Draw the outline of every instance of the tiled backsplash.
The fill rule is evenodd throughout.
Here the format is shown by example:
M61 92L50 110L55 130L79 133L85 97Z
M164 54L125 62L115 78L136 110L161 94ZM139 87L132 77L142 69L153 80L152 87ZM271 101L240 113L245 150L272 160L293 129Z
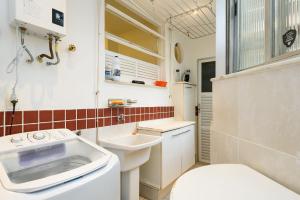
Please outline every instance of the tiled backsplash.
M14 134L24 132L57 128L67 128L73 131L78 130L115 125L120 124L128 123L174 117L174 107L134 107L130 108L113 108L91 109L55 110L16 111L12 128L11 134ZM12 112L0 112L0 136L9 135ZM124 114L125 118L123 122L118 122L117 115Z

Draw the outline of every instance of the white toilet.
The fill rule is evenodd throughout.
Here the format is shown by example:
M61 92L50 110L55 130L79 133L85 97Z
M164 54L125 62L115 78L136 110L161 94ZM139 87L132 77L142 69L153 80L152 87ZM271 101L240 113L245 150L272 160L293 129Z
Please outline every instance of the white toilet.
M171 192L170 200L247 200L300 200L300 196L261 174L244 165L232 164L228 164L226 165L212 165L198 168L190 171L177 180Z

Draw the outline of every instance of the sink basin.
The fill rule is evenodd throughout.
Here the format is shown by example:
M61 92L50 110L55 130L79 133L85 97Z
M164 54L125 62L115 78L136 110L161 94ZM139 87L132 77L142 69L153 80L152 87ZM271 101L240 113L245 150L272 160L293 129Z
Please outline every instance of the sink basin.
M100 140L101 144L108 148L119 149L119 150L130 151L135 151L150 147L155 145L161 142L161 137L148 135L136 134L138 135L131 135L123 136L115 138L109 139Z
M139 200L139 167L149 160L150 156L151 147L155 145L160 143L162 139L160 136L154 136L148 135L139 134L135 135L128 135L114 138L106 139L100 139L99 144L115 154L119 157L121 168L121 200Z
M150 155L151 147L161 142L161 136L154 136L148 135L139 134L135 135L128 135L115 138L105 139L100 139L100 145L119 156L121 167L121 171L124 172L137 168L149 160Z

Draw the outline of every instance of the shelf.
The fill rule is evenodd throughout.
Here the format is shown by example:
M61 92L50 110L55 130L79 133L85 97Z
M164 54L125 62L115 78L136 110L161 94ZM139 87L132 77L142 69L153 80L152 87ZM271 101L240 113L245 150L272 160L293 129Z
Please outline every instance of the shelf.
M141 79L147 81L149 85L156 80L159 80L161 76L160 77L161 72L161 68L160 66L149 63L130 57L117 53L106 50L105 55L105 63L106 67L110 67L113 68L113 65L115 56L118 56L120 60L121 74L128 78L126 78L126 80L121 79L121 81L126 82L130 82L133 80L139 80Z
M151 88L163 89L167 89L167 87L160 87L153 85L147 85L137 84L126 82L115 81L109 80L105 80L106 83L111 84L123 85L134 86L138 87Z
M129 22L135 26L159 38L164 40L165 38L164 36L157 32L151 29L142 23L129 16L116 8L108 4L106 6L107 11L111 12L111 13L116 15L125 20Z
M133 43L129 41L114 35L110 33L106 32L106 36L105 34L106 39L110 40L115 42L126 46L136 50L144 53L151 56L158 58L162 60L166 59L165 58L156 53L153 52L147 49Z
M197 86L197 85L189 82L185 82L181 81L182 82L175 82L175 84L184 84L188 85Z

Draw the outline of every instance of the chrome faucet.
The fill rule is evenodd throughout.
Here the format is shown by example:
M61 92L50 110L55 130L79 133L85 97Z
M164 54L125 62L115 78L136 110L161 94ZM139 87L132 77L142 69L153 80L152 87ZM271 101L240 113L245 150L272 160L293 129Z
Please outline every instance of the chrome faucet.
M125 115L123 114L121 114L117 116L118 123L119 122L125 122Z

